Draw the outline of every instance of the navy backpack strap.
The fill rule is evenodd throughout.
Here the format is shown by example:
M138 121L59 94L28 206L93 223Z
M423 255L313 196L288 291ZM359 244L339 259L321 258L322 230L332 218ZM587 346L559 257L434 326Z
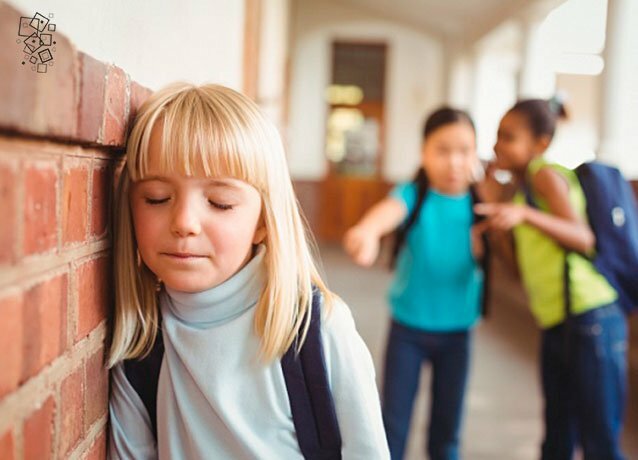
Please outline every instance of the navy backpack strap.
M571 302L572 304L570 281L569 254L574 251L571 251L565 249L564 254L563 277L563 296L566 320L572 316L572 309ZM540 208L534 197L531 185L528 183L523 184L523 191L526 200L526 204L535 209L540 210Z
M390 260L390 268L394 268L399 254L411 229L418 219L429 190L429 183L427 177L423 168L420 167L412 183L415 185L417 194L414 207L405 219L405 221L394 231L394 240Z
M294 426L301 451L305 459L312 460L326 460L341 459L341 450L342 442L331 391L329 386L321 336L321 313L322 295L316 288L313 293L310 325L305 340L299 354L295 353L295 344L290 348L281 359L281 363L291 408Z
M160 327L157 332L154 344L149 354L141 359L130 359L124 361L124 370L126 377L140 397L148 413L152 426L154 438L157 442L157 416L156 412L157 402L157 393L159 377L164 351L164 346L161 328L161 314L160 316Z
M491 254L489 240L486 232L484 232L481 237L482 243L483 241L484 252L483 256L479 262L484 276L482 297L481 312L484 317L487 317L489 312L490 288L490 281L491 277L490 273L491 263ZM482 202L475 187L470 185L470 192L472 200L472 205L473 225L486 219L486 216L480 215L474 212L474 205L478 203Z

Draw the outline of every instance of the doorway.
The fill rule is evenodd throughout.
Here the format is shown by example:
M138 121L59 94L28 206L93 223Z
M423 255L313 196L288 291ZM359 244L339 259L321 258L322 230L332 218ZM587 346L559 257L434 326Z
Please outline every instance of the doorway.
M325 94L328 105L325 141L325 157L328 164L327 174L320 186L319 225L319 237L325 241L339 241L347 229L359 220L367 209L386 194L390 186L382 178L385 138L385 91L387 46L383 43L365 43L336 41L332 46L332 65L331 82Z

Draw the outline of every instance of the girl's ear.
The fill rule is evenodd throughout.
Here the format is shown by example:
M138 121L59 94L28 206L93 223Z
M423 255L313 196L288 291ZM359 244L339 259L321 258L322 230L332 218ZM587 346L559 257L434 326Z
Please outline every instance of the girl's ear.
M253 238L253 244L259 244L263 242L265 238L267 233L266 231L266 227L262 220L259 224L255 231Z
M545 152L549 146L551 142L551 137L547 135L542 135L536 139L534 146L534 151L539 154Z

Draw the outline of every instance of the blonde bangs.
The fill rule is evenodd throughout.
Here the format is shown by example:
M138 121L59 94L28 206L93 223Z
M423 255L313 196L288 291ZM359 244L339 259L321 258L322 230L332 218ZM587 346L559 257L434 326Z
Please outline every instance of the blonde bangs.
M257 114L258 107L251 103L238 104L236 100L224 98L219 86L212 91L208 88L183 84L184 90L179 92L167 91L173 96L152 107L142 107L140 118L147 118L147 123L139 123L140 133L133 130L127 152L129 173L133 182L149 176L149 147L152 130L157 126L161 127L162 135L158 153L159 174L176 173L188 176L229 177L244 181L260 191L264 191L267 181L263 172L264 164L263 156L260 152L268 138L263 121Z

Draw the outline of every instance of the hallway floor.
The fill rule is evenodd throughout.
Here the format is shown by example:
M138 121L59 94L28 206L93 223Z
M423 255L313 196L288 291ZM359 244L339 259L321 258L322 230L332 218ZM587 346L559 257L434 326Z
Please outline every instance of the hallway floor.
M514 311L495 304L490 320L482 323L476 330L463 436L463 458L467 460L533 460L537 458L542 434L541 412L542 404L537 375L537 361L538 335L530 317L525 311ZM381 381L383 358L388 322L388 313L385 296L392 275L384 266L377 266L366 270L353 265L338 247L325 245L320 248L324 267L330 288L342 297L351 308L359 331L372 353L377 371L377 383ZM407 460L423 459L426 439L429 375L427 370L423 373L419 396L414 409ZM624 445L627 459L638 459L638 404L632 402L633 411L625 428ZM633 400L638 399L634 393Z

